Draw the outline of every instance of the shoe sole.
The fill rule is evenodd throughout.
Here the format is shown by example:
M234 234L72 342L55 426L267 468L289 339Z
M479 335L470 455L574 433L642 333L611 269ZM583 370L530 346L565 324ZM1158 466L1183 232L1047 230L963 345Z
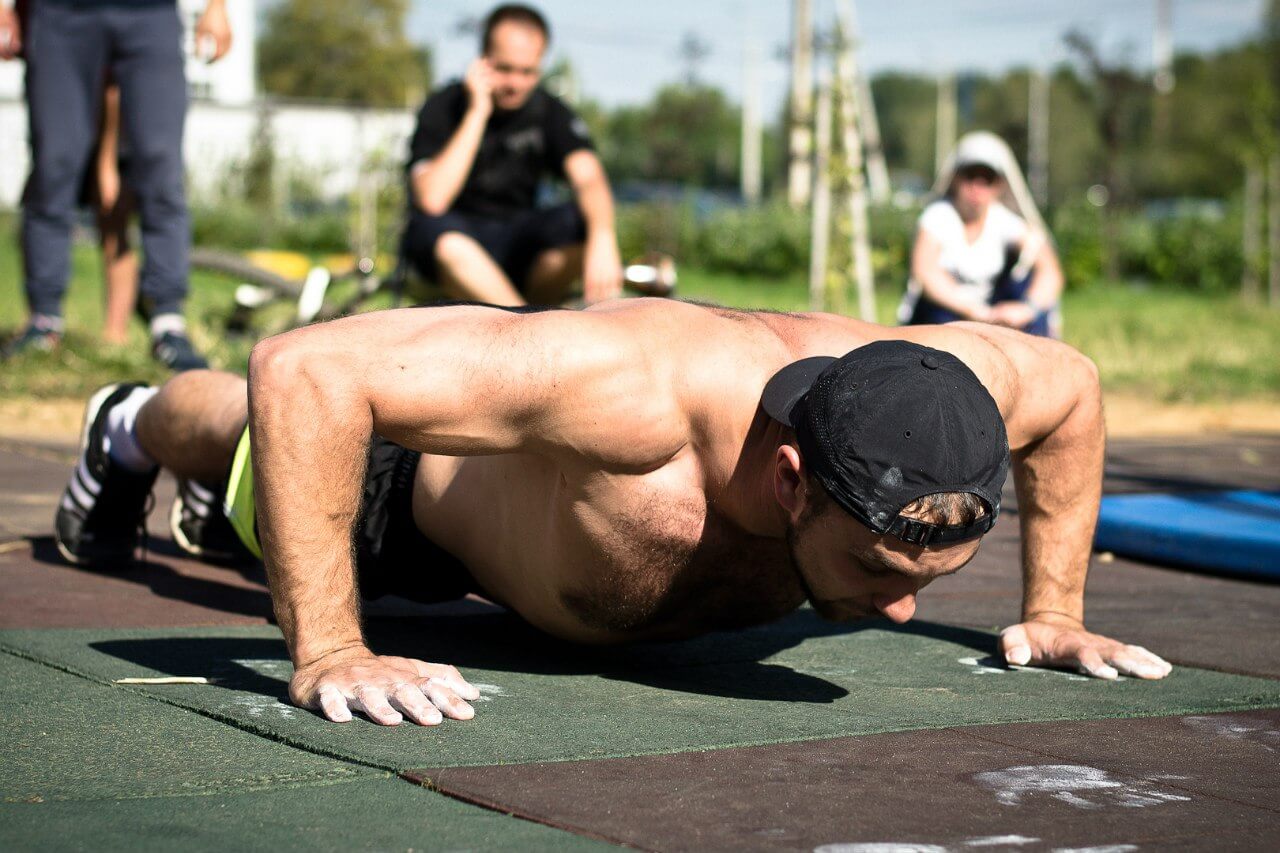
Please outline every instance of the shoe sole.
M216 565L237 565L245 562L246 556L232 551L212 551L194 543L183 533L180 524L185 504L179 491L172 504L169 516L169 527L172 539L179 549L189 556ZM211 507L211 511L215 511L217 507Z
M87 403L79 446L77 466L85 455L92 426L103 404L123 383L115 383L104 387L96 391ZM66 547L57 534L56 515L55 517L54 537L56 547L62 556L72 564L82 566L90 564L93 560L75 555Z
M176 545L187 555L203 560L206 556L206 550L190 541L188 537L182 532L180 524L184 505L180 490L174 500L170 511L169 524L170 533Z

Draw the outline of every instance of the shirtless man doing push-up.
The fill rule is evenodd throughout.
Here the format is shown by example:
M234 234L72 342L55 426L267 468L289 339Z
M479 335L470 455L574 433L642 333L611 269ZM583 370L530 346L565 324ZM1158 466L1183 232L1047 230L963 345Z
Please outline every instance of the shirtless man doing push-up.
M224 505L239 539L264 556L276 615L296 669L289 688L293 701L342 722L356 709L380 724L471 718L476 691L451 665L377 655L362 638L359 601L389 592L430 602L479 592L555 636L590 643L676 638L774 620L808 601L825 618L910 620L922 588L970 562L999 511L999 492L1011 463L1019 500L1024 582L1022 622L1003 631L1000 651L1010 663L1072 667L1098 677L1163 678L1171 667L1153 653L1088 632L1083 625L1083 592L1100 494L1104 436L1098 379L1092 362L1062 343L981 324L889 329L834 315L740 312L658 299L611 301L587 310L522 313L476 305L408 309L364 315L302 329L259 343L251 356L248 381L203 370L177 376L158 390L129 384L103 389L89 405L83 454L55 521L59 548L73 562L95 564L129 558L158 465L183 480L173 520L176 541L195 553L214 553Z

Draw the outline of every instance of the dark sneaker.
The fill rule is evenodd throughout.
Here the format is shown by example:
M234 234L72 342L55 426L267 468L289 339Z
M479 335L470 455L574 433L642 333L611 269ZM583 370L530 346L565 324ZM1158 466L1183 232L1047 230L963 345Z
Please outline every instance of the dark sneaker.
M212 485L190 480L179 480L177 495L170 512L170 529L174 541L182 551L194 557L210 562L234 564L251 562L254 558L241 541L224 512L222 498L226 491L226 484Z
M10 341L4 346L0 358L7 359L24 354L38 352L49 352L56 348L61 340L61 335L56 331L39 327L34 325L28 325L23 333Z
M154 357L176 372L197 369L204 369L208 367L207 360L196 351L188 337L180 332L166 332L153 341L152 352Z
M107 412L131 393L141 383L123 383L104 387L95 393L88 403L81 440L80 457L57 510L54 527L56 546L67 560L78 565L101 565L130 561L144 530L152 489L159 469L140 474L126 470L110 458L104 447L104 434Z

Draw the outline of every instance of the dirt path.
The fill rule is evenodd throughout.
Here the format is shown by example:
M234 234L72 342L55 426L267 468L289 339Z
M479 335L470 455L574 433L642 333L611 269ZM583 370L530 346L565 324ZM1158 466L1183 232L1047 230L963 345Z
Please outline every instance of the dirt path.
M1280 401L1247 401L1197 405L1157 403L1130 396L1108 395L1106 399L1108 434L1114 437L1197 435L1230 432L1280 433ZM85 401L76 399L39 400L29 399L0 399L0 437L58 443L72 443L77 439Z

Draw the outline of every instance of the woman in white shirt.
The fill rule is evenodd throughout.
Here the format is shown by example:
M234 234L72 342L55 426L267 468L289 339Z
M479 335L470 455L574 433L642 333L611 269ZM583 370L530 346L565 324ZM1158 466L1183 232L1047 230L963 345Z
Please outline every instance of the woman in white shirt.
M1062 277L1057 257L1009 147L993 133L977 132L962 136L935 187L945 190L945 195L928 205L920 216L911 260L911 279L898 314L902 324L942 323L958 320L973 320L1007 326L1035 334L1057 337L1059 326L1058 303L1062 288Z

